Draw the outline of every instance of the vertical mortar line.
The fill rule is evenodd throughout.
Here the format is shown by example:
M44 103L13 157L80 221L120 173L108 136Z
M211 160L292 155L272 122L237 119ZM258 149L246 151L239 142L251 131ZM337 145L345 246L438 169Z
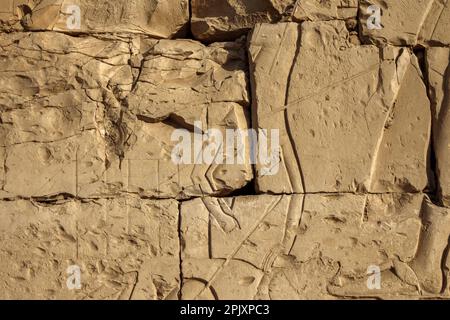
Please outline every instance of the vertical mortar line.
M183 284L183 280L182 257L182 244L181 229L182 217L181 213L182 201L177 201L178 207L178 228L179 248L179 275L180 279L178 295L178 299L181 300L183 299L182 294Z
M131 159L127 159L126 164L127 162L127 182L125 198L126 212L127 223L126 228L127 235L131 234L130 233L129 226L129 218L130 220L129 213L129 205L128 201L129 193L130 177L131 163Z

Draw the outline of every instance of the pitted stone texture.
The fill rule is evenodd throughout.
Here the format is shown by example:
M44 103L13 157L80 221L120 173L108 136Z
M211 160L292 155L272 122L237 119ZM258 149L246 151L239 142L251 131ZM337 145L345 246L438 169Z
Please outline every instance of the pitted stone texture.
M385 44L390 44L398 46L413 46L417 44L430 45L444 45L448 46L450 43L450 37L448 31L450 23L450 9L448 0L430 0L400 1L390 0L386 1L380 0L359 0L360 5L359 12L360 25L363 39L368 43ZM373 11L367 9L374 5L381 9L381 29L370 29L367 22L373 21Z
M122 33L126 32L147 34L157 38L168 38L185 34L189 18L189 7L188 0L171 0L159 1L155 0L147 1L139 0L135 1L119 0L99 0L95 1L85 0L3 0L0 6L0 28L7 30L48 30L81 33Z
M219 129L225 139L226 129L247 130L249 126L249 100L245 45L242 40L236 42L218 43L207 46L188 40L162 40L145 44L150 48L140 62L141 70L133 90L127 100L128 109L141 121L137 130L138 143L128 153L127 157L132 161L150 160L156 152L150 150L152 144L161 145L164 152L162 164L178 176L182 190L178 191L188 196L200 196L204 194L222 194L243 187L252 179L253 175L249 159L249 147L248 138L243 141L244 149L239 151L235 147L233 154L241 153L245 163L224 164L224 161L210 165L198 163L202 154L207 150L207 143L202 150L191 150L191 164L174 165L170 158L175 142L170 142L174 127L189 129L192 145L200 133L210 129ZM140 133L155 141L139 141ZM162 178L173 184L174 179ZM174 188L169 185L161 185L162 188Z
M316 21L339 20L355 19L357 17L358 7L358 0L330 0L326 1L310 0L299 0L301 1L296 1L292 11L292 16L295 21Z
M433 121L433 129L434 147L436 158L436 171L440 194L442 203L446 206L450 208L450 62L450 52L449 48L441 48L435 47L433 48L428 48L426 52L426 60L430 93L432 101Z
M46 33L20 33L0 35L0 81L2 85L0 99L1 115L0 138L0 184L2 197L41 197L67 194L83 198L110 196L126 193L134 193L149 197L172 198L196 195L217 195L231 192L244 186L252 177L251 164L176 165L170 157L176 143L170 138L175 129L191 129L195 121L200 121L205 129L246 129L248 125L247 107L248 103L245 51L241 42L217 44L207 47L192 41L159 41L136 37L74 37L52 32ZM242 156L247 159L248 142Z
M194 37L201 40L210 41L220 41L234 39L250 30L258 23L272 23L284 21L308 21L347 20L353 28L356 27L356 20L358 8L358 0L329 0L325 1L311 0L265 0L261 1L249 0L191 0L192 12L191 27Z
M276 196L265 195L230 198L203 198L184 202L181 207L182 273L184 277L182 291L182 299L255 299L282 299L333 298L326 288L358 278L365 277L367 268L371 265L378 265L384 270L390 268L397 259L408 262L415 257L421 227L420 214L424 196L420 194L358 195L308 194ZM424 272L429 275L425 267Z
M234 39L244 34L252 28L256 23L267 22L276 22L281 20L283 16L289 12L295 1L293 0L191 0L191 6L192 10L191 29L193 34L196 39L211 41L220 41Z
M213 104L224 104L228 102L246 107L249 105L249 101L245 46L242 40L235 42L215 43L209 46L205 46L198 42L189 40L166 40L154 41L150 40L145 44L149 49L139 63L141 70L132 93L128 98L129 108L137 115L152 121L164 120L172 116L178 116L183 118L177 121L184 121L186 126L193 126L195 121L201 121L203 126L206 127L207 106Z
M380 49L374 46L353 45L349 40L347 29L342 21L326 22L306 22L302 24L300 36L298 25L292 23L273 25L262 24L255 29L250 40L250 62L253 93L254 127L280 129L280 169L277 175L263 176L258 173L256 184L260 191L280 193L343 192L367 191L379 193L390 192L415 192L424 190L428 185L427 166L431 121L430 109L422 74L416 57L407 49L391 47ZM277 77L272 76L275 69L279 72Z
M0 35L0 81L2 85L0 99L1 111L0 138L1 144L5 151L5 182L2 190L9 196L38 197L62 193L76 195L83 192L83 185L95 181L101 176L105 166L105 139L106 135L105 114L107 104L117 100L112 91L124 96L131 89L132 79L131 69L128 64L130 53L128 42L112 39L76 38L61 34L49 32L50 33L17 33Z
M44 203L39 203L22 200L0 202L0 240L1 246L0 258L1 299L167 299L176 298L180 281L179 274L178 205L175 200L160 200L156 201L127 197L128 198L105 199L89 202L82 202L71 200L61 200ZM81 270L81 289L71 290L66 286L71 274L66 273L68 266L78 266Z
M412 259L406 259L399 257L393 261L394 262L380 273L381 285L380 290L369 290L367 284L367 277L357 277L329 287L329 291L334 295L341 297L368 297L387 299L417 299L419 293L421 298L449 298L450 294L448 269L450 265L450 261L448 257L448 241L450 233L450 209L443 208L433 205L430 201L426 200L423 205L421 214L422 222L422 226L418 240L417 251Z

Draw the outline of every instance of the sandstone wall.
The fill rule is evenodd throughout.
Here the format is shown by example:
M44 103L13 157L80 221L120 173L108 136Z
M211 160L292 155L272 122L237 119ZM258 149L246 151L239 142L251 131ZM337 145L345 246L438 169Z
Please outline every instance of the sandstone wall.
M387 1L369 0L168 0L164 1L1 0L0 11L0 299L345 299L354 298L415 299L450 298L450 67L450 3L446 0ZM189 148L180 148L180 138Z

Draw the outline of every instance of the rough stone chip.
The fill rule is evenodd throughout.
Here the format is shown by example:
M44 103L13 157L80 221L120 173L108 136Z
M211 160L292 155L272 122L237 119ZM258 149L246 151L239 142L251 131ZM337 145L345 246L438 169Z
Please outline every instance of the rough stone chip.
M286 193L341 192L367 191L380 193L389 192L415 192L424 190L427 186L427 165L431 123L430 107L422 74L416 57L407 48L386 47L382 49L369 45L355 45L350 42L344 21L304 22L301 26L291 23L273 25L259 24L252 33L249 45L251 75L253 95L253 127L260 129L278 129L280 133L280 171L275 175L263 175L259 172L261 164L257 165L257 188L262 192Z
M175 200L145 200L128 197L84 202L70 200L40 203L23 200L0 202L0 211L2 218L0 224L0 257L1 299L8 299L176 299L180 281L179 274L178 205ZM69 277L75 268L79 268L81 289L71 291L67 284L77 285Z
M0 28L7 30L47 30L82 33L124 32L143 33L159 38L168 38L185 33L189 18L189 7L188 0L167 0L163 1L153 0L140 0L136 1L120 0L69 0L3 0L0 4Z

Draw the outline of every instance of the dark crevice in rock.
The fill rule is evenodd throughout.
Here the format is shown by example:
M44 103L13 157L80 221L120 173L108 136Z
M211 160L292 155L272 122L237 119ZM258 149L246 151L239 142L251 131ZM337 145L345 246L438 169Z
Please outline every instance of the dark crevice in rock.
M285 123L287 134L291 143L295 158L297 168L300 175L302 191L306 193L306 186L304 174L302 167L302 163L300 159L300 155L297 147L296 142L292 134L291 126L289 120L288 110L286 107L284 114ZM302 41L302 35L301 28L302 24L298 24L298 29L299 27L295 54L290 68L286 84L286 88L284 105L287 106L290 102L289 96L293 73L295 67L299 60ZM295 186L293 190L294 192Z
M235 197L252 195L256 195L257 193L255 187L255 178L252 179L252 180L248 182L248 184L243 187L239 189L235 190L226 196L227 197Z
M30 6L23 4L25 5L19 5L18 8L20 11L21 15L21 19L20 23L21 25L25 30L28 29L31 22L33 12Z
M450 269L449 271L448 267L450 267L446 265L446 261L447 262L450 249L450 237L449 237L447 246L446 247L443 253L441 261L441 267L443 279L441 294L445 294L445 292L448 286L448 277Z
M185 37L188 39L196 40L192 32L192 16L193 18L192 10L192 6L191 1L188 1L189 15L188 21L186 27Z

